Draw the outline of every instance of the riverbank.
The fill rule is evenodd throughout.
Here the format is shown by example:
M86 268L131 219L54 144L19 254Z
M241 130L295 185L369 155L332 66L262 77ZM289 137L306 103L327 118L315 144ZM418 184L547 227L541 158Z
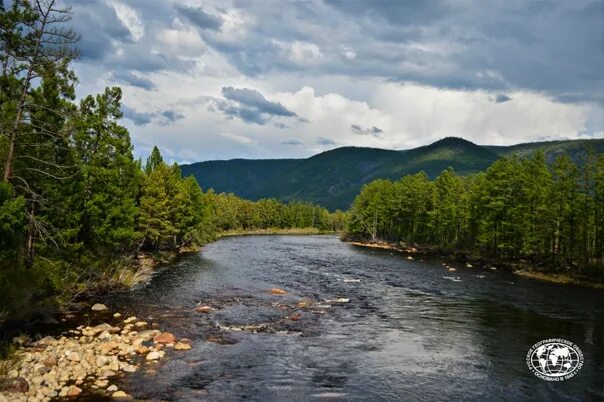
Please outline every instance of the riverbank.
M225 231L218 234L218 238L236 236L263 235L331 235L338 233L334 231L327 231L321 230L317 228L311 227L305 228L269 228L265 229L243 230L235 230Z
M131 399L129 395L118 387L121 376L143 370L151 376L155 371L155 364L168 353L181 353L192 348L191 341L187 339L178 340L173 334L161 331L157 323L144 321L132 316L124 319L120 312L111 312L104 304L93 304L88 320L101 323L94 325L81 325L56 336L46 336L35 340L25 336L16 337L13 341L19 347L12 355L10 360L0 361L0 401L49 401L53 398L79 398L83 397L93 400L106 398L121 399Z
M373 242L354 241L343 239L344 243L359 247L387 250L396 252L407 255L414 259L414 255L421 256L440 257L448 261L452 261L469 264L472 267L480 267L488 269L501 269L522 277L545 282L567 285L572 285L597 289L604 289L604 283L595 282L583 277L577 277L562 273L555 273L543 272L537 269L536 266L527 261L509 261L492 258L487 258L458 250L449 250L441 248L416 246L412 247L385 242L381 241Z

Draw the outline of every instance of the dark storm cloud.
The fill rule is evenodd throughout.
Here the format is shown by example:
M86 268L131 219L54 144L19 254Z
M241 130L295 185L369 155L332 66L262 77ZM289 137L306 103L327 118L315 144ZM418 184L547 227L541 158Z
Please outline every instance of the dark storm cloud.
M288 140L281 141L282 146L283 145L298 146L305 145L303 144L305 143L298 139L286 139Z
M175 7L179 14L183 16L187 19L201 28L205 28L213 30L217 30L221 27L222 23L221 19L214 15L208 13L201 7L188 7L177 5Z
M317 144L326 146L331 145L336 145L336 143L333 139L324 137L318 137L316 143L317 141Z
M373 126L374 127L364 129L359 125L355 124L351 124L351 131L356 134L363 135L371 135L375 137L380 138L379 134L383 133L383 130L377 127Z
M495 98L495 103L504 103L510 101L512 98L504 94L497 94Z
M124 104L122 107L123 117L131 121L136 125L143 126L148 124L152 121L153 115L152 113L145 113L139 112L132 108Z
M142 126L146 125L152 122L155 122L161 125L168 125L185 118L185 116L173 110L167 110L152 112L140 112L126 105L122 105L123 117L133 122L135 125Z
M564 102L603 101L604 72L604 2L600 0L576 0L527 1L523 0L458 2L442 0L426 1L416 0L400 1L318 0L314 2L245 1L235 0L233 8L225 8L222 2L207 0L202 7L188 7L170 2L150 2L146 0L120 0L124 4L135 9L145 27L145 34L137 40L118 17L111 3L103 0L69 0L74 7L73 27L82 34L82 62L99 64L115 71L189 71L193 65L178 55L171 45L161 42L159 35L164 30L179 24L188 25L196 30L205 43L244 75L270 80L272 74L292 73L312 77L335 75L378 78L404 83L409 82L443 88L487 90L496 93L514 90L531 90L545 93ZM261 104L232 114L257 122L266 121L266 117L259 116Z
M150 80L146 78L141 77L134 75L131 71L127 71L117 71L112 74L112 78L117 82L130 85L136 87L142 88L146 90L152 90L156 88L155 84Z
M256 110L260 113L271 115L290 117L296 116L296 114L290 111L280 104L280 103L268 101L261 93L255 90L244 88L223 87L222 90L223 96L227 99L238 102L242 105Z
M217 110L221 112L230 119L234 118L238 118L248 123L263 125L274 117L282 117L286 118L293 117L297 118L302 121L295 113L289 110L279 103L269 101L259 92L253 89L243 88L223 87L222 92L225 99L208 98L207 103L210 110ZM276 122L275 126L279 128L287 127L281 122Z

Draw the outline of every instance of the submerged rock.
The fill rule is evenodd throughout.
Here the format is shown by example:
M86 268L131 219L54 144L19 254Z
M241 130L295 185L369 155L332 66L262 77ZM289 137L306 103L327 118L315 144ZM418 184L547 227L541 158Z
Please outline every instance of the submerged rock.
M174 350L187 350L191 349L191 345L188 343L181 342L177 342L174 346Z
M273 294L282 295L284 295L288 293L288 292L282 289L278 288L272 288L270 292Z
M205 313L209 313L213 311L213 308L209 306L205 305L196 307L197 312Z
M112 394L112 398L119 399L129 399L130 397L128 394L123 391L117 391Z

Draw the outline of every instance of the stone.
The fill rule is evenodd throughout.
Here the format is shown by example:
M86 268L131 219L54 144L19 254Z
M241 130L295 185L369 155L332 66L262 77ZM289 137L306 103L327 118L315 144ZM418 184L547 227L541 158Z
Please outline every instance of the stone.
M112 398L118 399L122 399L129 398L131 397L126 393L123 391L117 391L112 394Z
M104 311L108 310L108 307L106 305L99 303L95 303L91 308L92 311Z
M155 360L159 360L161 357L160 353L157 351L153 351L149 353L148 353L146 357L146 360L150 361Z
M126 364L122 369L124 372L131 373L135 372L137 370L135 365Z
M108 381L106 380L98 380L93 384L100 388L106 388L108 385Z
M173 343L176 341L176 337L172 334L168 332L163 332L154 338L154 342L161 344L166 344Z
M140 347L136 349L136 353L139 354L145 354L149 352L149 348L145 346L140 346Z
M148 323L144 321L138 321L140 322L136 322L135 325L136 328L140 328L144 327L148 325Z
M455 272L456 270L456 268L451 267L447 269L449 270L447 271L451 272Z
M107 340L111 339L111 335L108 331L104 331L100 333L98 337L99 340Z
M30 387L29 383L28 382L25 378L21 377L18 377L11 380L4 390L11 393L24 393L29 391Z
M69 352L66 357L67 357L67 360L74 362L78 362L82 359L81 358L78 352Z
M106 341L108 342L104 342L99 345L98 350L101 354L107 354L113 350L114 349L118 348L119 344L115 341Z
M52 344L55 340L54 338L50 336L46 336L38 341L37 344L40 345L47 346Z
M299 302L295 305L299 308L306 308L311 306L311 302L307 300L304 300Z
M47 367L49 368L53 367L57 365L57 360L55 356L49 355L43 360L42 364Z
M203 305L204 306L200 306L196 307L196 311L202 313L209 313L213 311L213 309L211 306Z
M118 387L116 385L112 385L107 388L107 391L112 392L114 392L118 390Z
M191 349L191 345L189 343L177 342L174 346L174 350L187 350Z
M289 317L291 321L299 321L301 317L301 314L299 313L295 313L297 314L294 314Z
M132 316L128 318L123 321L124 324L129 324L137 321L137 317L133 316Z
M71 386L66 394L67 397L75 397L79 396L82 392L82 389L76 386Z
M113 314L113 317L116 318L120 318L122 315L118 312L117 312Z
M273 294L280 295L284 295L288 292L282 289L276 288L272 288L270 292Z

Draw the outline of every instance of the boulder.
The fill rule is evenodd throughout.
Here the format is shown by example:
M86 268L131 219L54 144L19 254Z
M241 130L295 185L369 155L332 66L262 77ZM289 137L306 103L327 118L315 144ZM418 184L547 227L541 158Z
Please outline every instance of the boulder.
M78 352L69 352L66 357L67 357L67 360L74 362L78 362L82 359L81 358Z
M286 293L288 292L282 289L276 288L272 288L270 292L273 294L282 295L288 294Z
M154 342L161 344L166 344L173 343L176 341L176 337L172 334L168 332L163 332L154 338Z
M208 313L212 312L213 308L209 306L205 305L201 306L196 307L196 311L202 313Z
M100 303L95 303L91 308L92 311L107 311L108 309L109 308L105 305Z
M112 385L107 388L107 391L112 392L114 392L118 390L118 387L116 385Z

